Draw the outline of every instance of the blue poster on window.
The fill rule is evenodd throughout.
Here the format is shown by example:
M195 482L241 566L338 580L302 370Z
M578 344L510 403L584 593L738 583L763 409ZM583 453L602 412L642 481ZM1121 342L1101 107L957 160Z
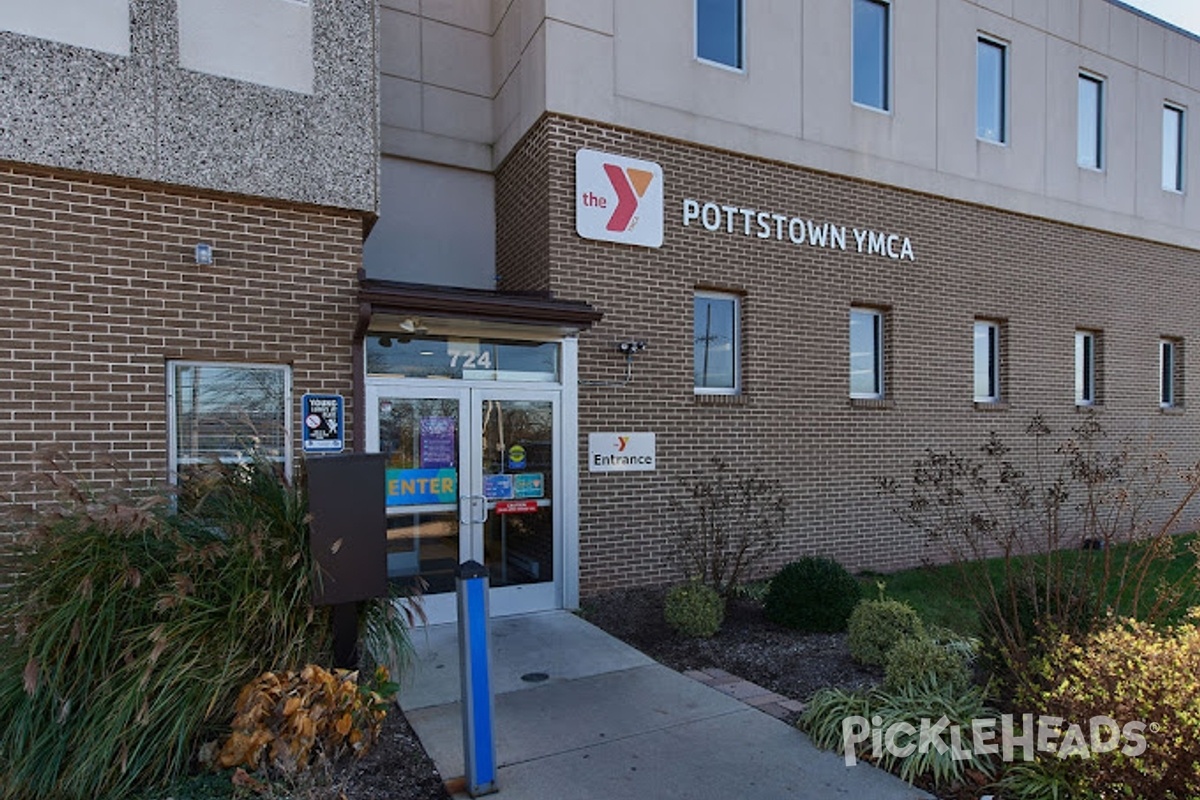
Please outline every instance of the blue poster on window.
M485 497L489 500L513 499L514 491L513 476L509 474L484 475L484 491Z
M452 469L387 469L386 474L386 503L388 507L398 506L440 504L452 504L457 502L457 471Z
M452 417L425 417L420 420L420 464L422 469L436 469L456 466L456 420Z

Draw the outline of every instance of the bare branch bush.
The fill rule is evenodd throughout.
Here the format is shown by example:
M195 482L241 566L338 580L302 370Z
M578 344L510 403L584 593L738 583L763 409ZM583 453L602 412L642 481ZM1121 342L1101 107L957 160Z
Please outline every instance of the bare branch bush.
M1166 453L1136 446L1128 439L1110 440L1096 416L1090 413L1059 443L1043 417L1035 414L1026 429L1027 446L1018 453L993 432L975 455L928 449L914 464L911 478L906 484L890 478L880 480L881 490L895 500L894 510L905 523L923 534L942 560L959 567L964 590L975 597L985 635L992 641L994 669L1003 677L1014 678L1037 652L1037 640L1054 632L1085 633L1111 613L1130 614L1150 623L1171 619L1197 580L1195 569L1181 571L1173 581L1162 580L1164 561L1182 557L1173 537L1200 488L1200 464L1181 471L1172 467ZM1000 570L990 569L984 559L1000 557Z
M683 499L673 498L670 503L672 515L671 535L676 547L676 556L686 578L709 585L727 599L741 582L753 575L753 570L779 548L784 527L787 502L779 481L763 478L759 472L745 473L736 472L722 459L714 458L703 473L683 482Z

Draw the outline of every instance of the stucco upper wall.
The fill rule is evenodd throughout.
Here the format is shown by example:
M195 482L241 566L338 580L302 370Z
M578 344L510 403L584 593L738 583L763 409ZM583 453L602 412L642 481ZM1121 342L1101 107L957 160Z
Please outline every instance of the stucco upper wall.
M737 71L709 65L694 58L694 0L493 0L496 9L545 5L542 20L518 61L530 61L545 83L505 105L497 120L493 161L499 165L538 112L545 110L605 122L828 171L1107 230L1200 248L1200 125L1187 124L1185 193L1166 192L1161 187L1162 106L1166 101L1194 112L1200 110L1200 41L1107 0L908 0L892 4L892 110L885 114L851 103L851 3L826 0L746 0L745 70ZM981 141L975 135L975 42L981 33L1008 43L1009 137L1004 146ZM1105 170L1083 170L1076 164L1076 91L1080 69L1102 75L1106 83ZM512 76L521 69L499 58Z
M205 72L206 54L193 48L182 61L177 0L128 0L128 55L83 47L69 36L25 24L28 33L0 32L0 159L372 212L377 209L378 151L376 45L376 3L372 0L310 0L311 10L290 0L244 0L257 19L273 10L266 6L287 2L298 8L277 8L290 19L286 42L260 42L259 50L239 53L237 61L220 60L229 78ZM311 74L293 40L306 30L305 13L311 13ZM282 70L279 54L291 53L296 67ZM186 6L192 18L204 8L193 1ZM276 62L257 70L255 57ZM206 28L198 32L198 42L213 32Z

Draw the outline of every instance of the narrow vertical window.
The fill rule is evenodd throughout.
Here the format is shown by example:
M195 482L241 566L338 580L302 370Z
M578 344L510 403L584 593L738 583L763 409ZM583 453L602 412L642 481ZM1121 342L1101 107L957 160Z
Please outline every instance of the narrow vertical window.
M1079 166L1099 170L1103 165L1103 81L1099 78L1081 73L1078 77L1078 122L1077 159Z
M1001 144L1006 142L1007 64L1007 48L1002 44L981 36L977 41L977 137L983 140Z
M1177 403L1175 374L1177 361L1177 351L1176 342L1163 338L1160 342L1160 406L1164 408L1174 407Z
M1184 187L1184 109L1170 105L1164 105L1163 112L1162 157L1162 188L1171 191L1182 192Z
M1094 405L1096 400L1095 383L1095 336L1092 332L1076 331L1075 336L1075 401L1077 405Z
M744 66L744 0L696 0L695 9L696 55L698 59L741 70Z
M876 399L884 397L883 364L883 313L877 310L853 308L850 314L850 394L851 398Z
M890 81L890 5L880 0L853 0L853 55L853 99L855 103L885 111L890 109L889 85Z
M977 321L974 326L974 401L982 403L997 403L1000 399L1000 327L997 323Z
M694 299L694 385L696 394L737 394L740 390L740 307L739 298L733 295L705 292L697 292Z

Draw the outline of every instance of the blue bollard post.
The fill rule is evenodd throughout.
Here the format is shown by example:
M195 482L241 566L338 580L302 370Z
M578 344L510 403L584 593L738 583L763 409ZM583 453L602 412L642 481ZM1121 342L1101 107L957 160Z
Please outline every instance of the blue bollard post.
M462 696L465 779L469 795L475 797L496 791L496 766L490 650L488 590L489 584L487 568L475 561L467 561L456 569L456 579Z

